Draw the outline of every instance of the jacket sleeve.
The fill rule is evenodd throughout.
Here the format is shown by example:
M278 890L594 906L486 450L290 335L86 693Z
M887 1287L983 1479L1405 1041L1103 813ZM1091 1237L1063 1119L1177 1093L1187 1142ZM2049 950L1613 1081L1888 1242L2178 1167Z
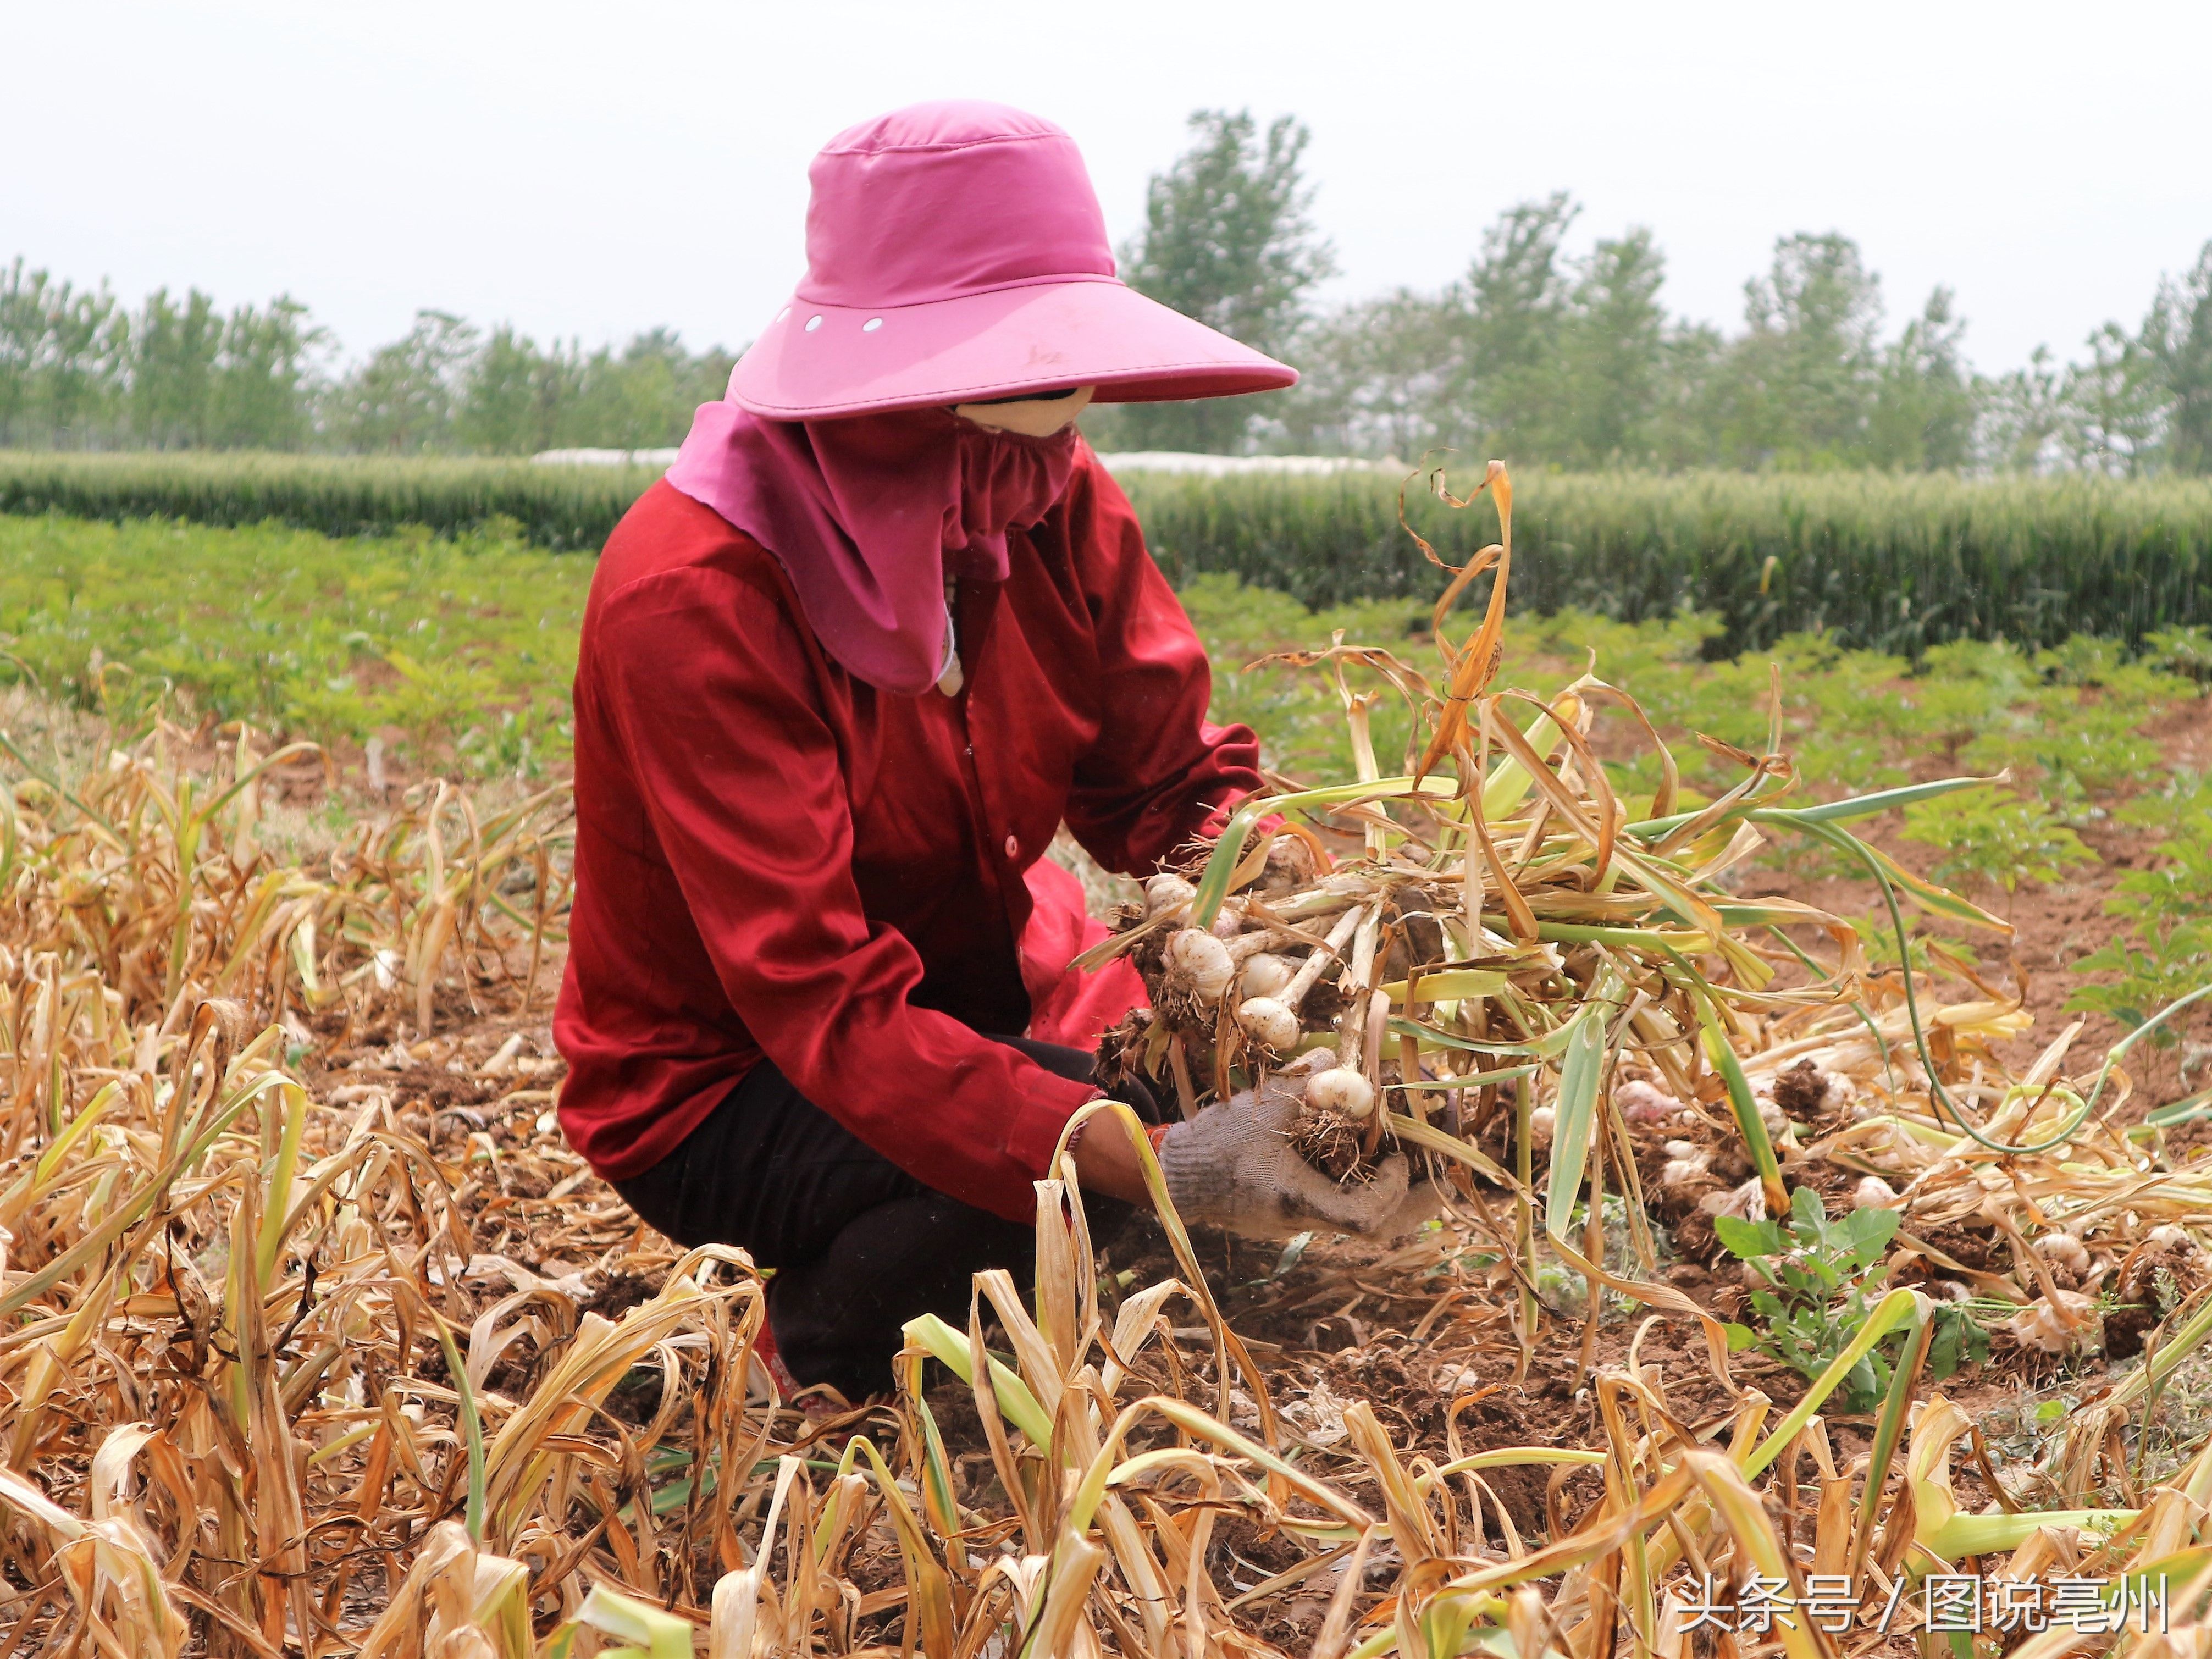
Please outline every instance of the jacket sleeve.
M1134 875L1148 874L1180 846L1201 832L1218 831L1224 808L1261 787L1258 738L1245 725L1215 726L1206 720L1212 691L1210 663L1183 608L1148 553L1133 507L1109 473L1092 458L1070 495L1069 532L1075 569L1092 611L1101 684L1102 720L1097 741L1079 763L1066 815L1070 829L1087 850L1108 868Z
M923 967L903 935L867 921L851 873L852 820L834 734L809 695L817 682L808 653L777 599L732 572L696 567L652 575L611 596L599 626L601 693L633 769L652 823L731 1006L767 1055L802 1093L871 1147L933 1188L1013 1220L1034 1216L1033 1188L1068 1117L1098 1091L1051 1073L943 1014L909 1005Z

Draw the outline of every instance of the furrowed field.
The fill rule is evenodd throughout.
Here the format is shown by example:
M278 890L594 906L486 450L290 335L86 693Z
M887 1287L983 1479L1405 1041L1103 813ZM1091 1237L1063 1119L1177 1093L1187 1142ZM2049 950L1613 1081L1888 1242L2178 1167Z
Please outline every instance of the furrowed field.
M1389 1252L1322 1236L1266 1249L1148 1224L1091 1252L1042 1194L1036 1298L986 1276L973 1326L922 1321L896 1399L821 1417L750 1386L762 1280L734 1252L680 1252L639 1224L559 1139L549 1018L568 891L568 677L596 541L641 479L526 466L0 457L0 1652L454 1655L932 1655L1691 1656L1716 1650L1680 1627L1700 1595L1741 1625L1761 1594L1829 1586L1856 1622L1745 1635L1740 1654L1999 1653L1928 1630L1929 1583L1966 1574L2166 1585L2173 1644L2056 1629L2005 1652L2212 1654L2212 998L2154 1017L2212 981L2212 492L2203 487L1829 479L1533 479L1522 489L1500 662L1437 787L1478 766L1488 842L1416 789L1359 793L1436 738L1447 715L1388 690L1396 662L1245 665L1344 638L1454 684L1485 656L1480 581L1433 637L1443 575L1399 530L1391 480L1132 482L1154 541L1216 663L1215 717L1254 724L1275 774L1342 792L1311 807L1316 842L1373 877L1343 915L1379 1002L1346 1006L1398 1134L1449 1170L1452 1215ZM1456 566L1498 533L1490 506L1414 505L1412 521ZM1432 975L1410 944L1464 892L1489 941Z

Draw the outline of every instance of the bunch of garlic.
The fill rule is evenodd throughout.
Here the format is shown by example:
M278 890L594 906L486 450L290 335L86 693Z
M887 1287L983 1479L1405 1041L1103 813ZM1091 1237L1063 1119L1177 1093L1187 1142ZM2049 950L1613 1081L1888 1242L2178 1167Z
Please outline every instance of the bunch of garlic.
M1285 959L1271 952L1260 952L1247 960L1243 986L1247 999L1237 1010L1238 1023L1250 1042L1273 1054L1285 1054L1294 1048L1304 1033L1298 1014L1302 1001L1357 931L1364 913L1355 906L1331 929L1325 949L1314 950L1295 968ZM1312 1072L1305 1085L1304 1098L1309 1109L1357 1121L1365 1120L1375 1109L1376 1093L1374 1085L1358 1066L1342 1061Z
M1146 920L1155 921L1184 913L1195 896L1195 886L1180 876L1165 872L1152 877L1145 884Z

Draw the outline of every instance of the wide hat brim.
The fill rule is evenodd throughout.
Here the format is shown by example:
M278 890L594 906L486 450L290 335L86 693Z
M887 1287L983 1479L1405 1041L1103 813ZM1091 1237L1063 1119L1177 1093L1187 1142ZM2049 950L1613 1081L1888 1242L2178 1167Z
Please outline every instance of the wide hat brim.
M729 386L731 400L757 414L776 420L822 419L896 409L1006 398L1025 393L1094 385L1098 403L1194 399L1283 389L1297 384L1297 372L1108 277L1030 283L909 306L867 310L817 304L796 297L761 334L737 365Z

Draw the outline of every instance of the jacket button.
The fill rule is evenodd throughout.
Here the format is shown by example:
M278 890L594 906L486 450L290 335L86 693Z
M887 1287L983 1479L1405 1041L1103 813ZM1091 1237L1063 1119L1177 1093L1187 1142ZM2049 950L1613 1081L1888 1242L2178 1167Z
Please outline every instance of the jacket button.
M1005 844L1006 856L1010 860L1016 858L1019 852L1019 844L1017 837L1010 834L1006 838Z

